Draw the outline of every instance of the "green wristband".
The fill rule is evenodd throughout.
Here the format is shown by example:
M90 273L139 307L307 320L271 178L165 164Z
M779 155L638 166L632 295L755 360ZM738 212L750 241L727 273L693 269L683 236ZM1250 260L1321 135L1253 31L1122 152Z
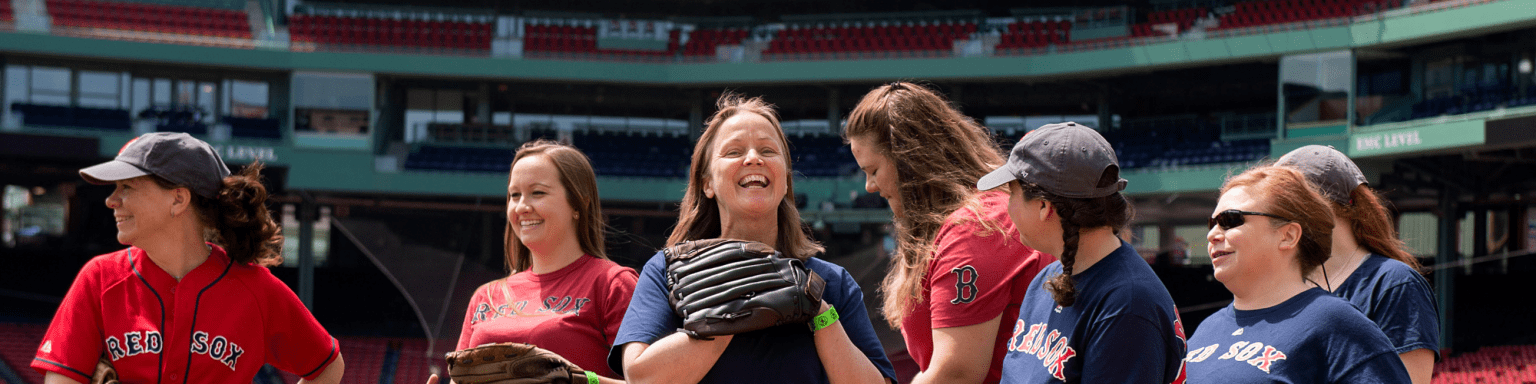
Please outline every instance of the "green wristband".
M835 323L839 320L839 316L834 307L829 304L827 311L821 313L813 318L810 324L811 330L813 332L823 329Z
M584 371L586 379L586 384L599 384L599 376L591 371Z

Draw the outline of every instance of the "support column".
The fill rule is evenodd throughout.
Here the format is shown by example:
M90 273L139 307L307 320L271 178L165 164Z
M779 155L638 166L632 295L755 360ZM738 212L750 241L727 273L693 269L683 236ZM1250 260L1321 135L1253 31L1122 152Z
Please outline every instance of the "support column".
M1457 207L1457 192L1452 187L1447 186L1441 188L1439 206L1440 212L1437 245L1436 264L1444 264L1460 260L1457 254L1459 229L1458 220L1460 216ZM1452 337L1454 305L1454 286L1456 275L1451 268L1441 268L1434 271L1434 283L1439 319L1440 349L1452 349Z
M842 129L840 124L841 118L841 113L839 100L840 98L840 91L836 86L828 88L827 113L828 133L836 135L840 134Z
M313 246L314 235L313 226L318 214L316 205L306 193L303 200L296 209L299 223L298 266L298 296L308 309L313 310L314 267Z
M704 103L703 96L703 91L695 89L689 92L687 99L690 105L689 112L689 126L687 131L689 136L690 141L697 141L703 132L704 116L703 107Z

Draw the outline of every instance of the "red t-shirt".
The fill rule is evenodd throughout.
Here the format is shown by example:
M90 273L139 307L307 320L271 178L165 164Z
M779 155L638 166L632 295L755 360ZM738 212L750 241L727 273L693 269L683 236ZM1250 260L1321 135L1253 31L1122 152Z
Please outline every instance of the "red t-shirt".
M933 329L974 325L1001 315L989 370L985 382L994 383L1000 381L1002 362L1013 326L1011 319L1016 316L1029 284L1042 268L1056 261L1055 257L1035 251L1021 243L1018 232L1007 214L1008 194L997 191L981 192L977 197L982 203L981 219L989 222L1002 232L981 227L971 210L961 208L950 214L935 236L936 253L929 263L929 269L922 284L924 297L903 320L901 330L909 352L921 370L928 370L933 354Z
M59 308L30 366L41 373L56 372L79 382L88 382L100 356L106 351L123 382L158 383L215 382L250 382L264 364L314 380L340 354L336 340L320 325L293 292L264 267L234 263L219 246L212 245L211 257L177 281L135 247L96 257L83 266Z
M585 255L560 270L540 275L527 271L487 283L478 288L467 309L462 332L457 346L460 350L489 343L508 342L529 343L556 353L584 369L606 377L618 377L606 364L607 354L626 311L638 277L633 269L621 266L611 261Z

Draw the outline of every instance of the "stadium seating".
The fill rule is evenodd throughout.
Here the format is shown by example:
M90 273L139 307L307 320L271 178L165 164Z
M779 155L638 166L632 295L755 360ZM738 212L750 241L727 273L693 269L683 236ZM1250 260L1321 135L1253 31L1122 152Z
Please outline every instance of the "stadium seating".
M137 116L141 119L153 119L156 123L156 131L163 132L183 132L196 135L208 134L209 126L203 122L206 112L197 107L183 106L175 107L153 107L143 110Z
M401 339L401 346L397 368L395 370L394 383L405 384L419 384L429 377L434 366L440 374L447 371L446 363L442 356L445 352L453 351L456 346L456 338L448 340L438 340L431 356L427 355L428 342L424 339Z
M495 24L489 22L467 21L453 21L309 14L294 14L289 17L289 28L292 41L299 43L312 43L336 46L430 49L478 52L489 52Z
M130 130L132 121L127 110L45 105L20 103L13 103L10 108L14 111L22 114L22 122L26 125L117 130Z
M689 35L689 41L683 46L683 55L688 56L711 56L716 54L716 47L722 45L739 45L750 34L746 28L725 28L723 29L700 29L692 31Z
M1398 8L1402 5L1402 0L1260 0L1234 3L1234 11L1220 17L1220 24L1213 29L1229 29L1347 17L1376 12L1382 10Z
M791 153L794 157L793 167L796 173L809 177L833 177L844 176L854 172L858 169L856 161L840 136L831 134L811 135L790 138Z
M1024 21L1008 24L1001 36L996 48L1000 50L1009 49L1026 49L1039 48L1055 44L1063 44L1070 41L1070 31L1072 27L1072 21L1043 21L1038 20L1034 21Z
M31 383L43 383L43 377L34 370L30 368L30 364L40 345L47 328L47 324L0 323L0 360L9 367L24 380Z
M224 116L223 121L230 126L232 137L250 138L281 139L282 133L278 119L266 118L246 118L230 116Z
M456 147L429 145L423 145L407 156L404 166L406 169L452 171L489 172L497 172L504 173L509 172L514 153L512 148Z
M1432 380L1433 384L1451 384L1536 383L1536 346L1528 345L1500 346L1485 347L1470 353L1462 354L1458 356L1445 358L1435 366L1435 373Z
M345 366L345 381L360 383L378 383L384 368L384 358L388 347L389 339L374 337L338 337L338 342ZM392 370L397 367L388 367ZM425 381L424 378L417 381Z
M764 54L781 55L857 52L912 51L934 51L947 52L952 49L954 40L968 38L978 30L975 22L947 22L915 23L900 23L896 25L877 25L839 26L834 27L797 25L778 31Z
M0 1L0 21L12 21L15 19L13 7L10 1Z
M1222 141L1220 137L1220 128L1196 118L1156 118L1158 119L1130 120L1123 123L1121 129L1105 133L1106 140L1115 148L1122 167L1127 169L1157 167L1177 167L1259 160L1268 155L1270 151L1268 139Z
M1149 13L1146 22L1131 25L1131 37L1139 37L1160 36L1166 34L1154 28L1159 25L1170 24L1176 25L1175 34L1190 30L1196 20L1206 16L1208 12L1206 8L1201 7L1153 12Z
M607 49L597 48L598 28L590 26L582 26L529 23L524 26L524 44L523 49L525 53L544 53L558 55L580 54L605 55L624 58L643 59L670 58L681 50L679 44L680 30L670 30L666 50L618 49ZM709 53L713 53L712 46Z
M251 29L246 11L184 6L91 0L47 0L46 6L55 26L82 27L235 38L251 38Z
M682 178L687 177L687 172L691 159L693 142L685 135L601 131L599 132L579 132L573 135L571 143L588 155L598 175L645 177Z

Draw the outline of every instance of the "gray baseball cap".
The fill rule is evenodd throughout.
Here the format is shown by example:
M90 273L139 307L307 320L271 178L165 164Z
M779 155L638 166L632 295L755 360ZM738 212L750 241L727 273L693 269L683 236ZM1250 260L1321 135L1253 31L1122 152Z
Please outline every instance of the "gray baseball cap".
M1128 182L1124 178L1105 186L1097 185L1102 175L1112 168L1118 178L1118 161L1113 149L1105 139L1091 128L1071 122L1044 125L1026 134L1013 148L1007 161L1003 166L984 176L976 183L979 189L988 190L1016 180L1036 185L1053 194L1069 198L1097 198L1107 196L1123 190Z
M208 144L185 133L157 132L142 135L127 142L114 160L79 170L81 177L92 184L104 185L118 181L153 174L178 185L185 186L195 193L206 198L215 198L224 178L230 175L229 170L217 152Z
M1276 161L1276 165L1290 167L1303 173L1308 181L1316 187L1323 195L1343 205L1351 205L1351 192L1359 186L1368 184L1367 179L1357 165L1344 154L1330 146L1308 145L1296 149L1286 154Z

